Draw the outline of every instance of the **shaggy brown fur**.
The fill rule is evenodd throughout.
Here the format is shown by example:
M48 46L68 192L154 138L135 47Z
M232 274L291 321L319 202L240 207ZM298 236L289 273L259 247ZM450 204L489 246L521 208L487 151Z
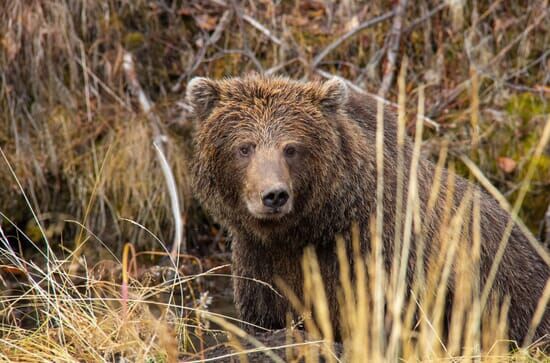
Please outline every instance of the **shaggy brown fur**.
M376 209L376 166L375 161L376 103L373 99L351 93L341 81L333 80L323 83L304 83L281 78L255 76L217 81L201 78L191 80L186 95L193 106L196 125L195 146L192 168L195 192L205 208L228 229L233 238L233 273L238 276L260 280L273 284L275 276L280 276L300 296L302 289L301 255L306 245L314 245L319 260L333 317L333 326L337 328L337 287L339 276L335 247L335 236L342 233L348 241L351 221L359 222L364 252L370 247L369 222ZM539 297L550 275L550 269L537 254L519 228L515 225L494 284L493 293L498 298L510 297L509 324L510 338L520 341L526 333ZM289 175L282 183L287 183L292 200L292 210L272 218L263 218L251 212L248 202L259 191L250 186L250 166L256 155L272 155ZM267 328L280 328L285 326L286 313L291 310L288 302L263 285L248 279L235 278L234 293L238 311L244 320ZM397 137L395 115L386 110L384 132L384 225L383 238L384 256L388 270L392 259L396 210ZM509 216L490 195L481 191L481 284L485 281ZM426 255L438 256L439 247L438 233L444 211L446 187L444 182L432 217L422 216L422 229L427 241ZM432 185L434 166L428 160L421 160L418 173L420 208L425 212ZM466 180L456 176L452 210L456 210L470 185ZM550 332L550 314L547 310L537 332L538 337ZM293 143L295 151L292 161L285 159L280 150L288 143ZM411 144L407 139L404 149L405 170L409 170L412 154ZM413 247L408 271L410 284L415 256ZM404 190L407 195L408 172L404 172ZM449 290L453 293L454 280L449 280ZM251 198L247 192L251 188L255 189ZM468 235L463 243L472 243ZM442 180L448 179L444 170ZM253 148L245 151L243 145Z

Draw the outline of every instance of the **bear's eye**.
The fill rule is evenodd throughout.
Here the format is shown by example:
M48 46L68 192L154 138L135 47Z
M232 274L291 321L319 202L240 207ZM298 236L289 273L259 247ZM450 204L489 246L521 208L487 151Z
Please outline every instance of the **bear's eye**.
M241 145L239 148L239 152L240 156L244 157L248 157L252 152L253 146L249 144L244 144L246 145Z
M284 155L289 158L293 157L295 156L297 151L295 146L289 145L284 148Z

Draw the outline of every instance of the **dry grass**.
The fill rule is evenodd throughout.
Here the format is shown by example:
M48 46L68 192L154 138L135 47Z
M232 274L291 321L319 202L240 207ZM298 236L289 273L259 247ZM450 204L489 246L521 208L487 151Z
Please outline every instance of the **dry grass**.
M248 352L265 350L265 344L239 330L234 324L208 312L200 271L182 272L187 264L167 267L162 278L148 278L151 267L118 260L128 240L139 250L166 251L174 231L169 197L152 142L155 132L128 88L123 68L125 50L133 53L140 83L155 103L153 110L162 120L161 131L167 135L166 154L180 190L188 242L194 251L201 247L198 237L212 239L209 223L192 202L187 173L190 138L185 105L180 92L193 75L220 77L254 71L286 74L296 78L310 79L336 74L363 90L376 94L390 70L408 63L408 68L384 97L399 104L401 133L416 134L416 153L439 160L438 167L454 165L457 173L474 176L535 231L550 201L550 156L546 142L549 119L550 30L548 2L464 1L444 2L425 0L408 4L402 29L396 29L391 17L370 26L368 20L393 10L393 1L216 1L174 2L166 1L102 2L50 0L37 2L3 1L0 7L0 147L5 158L0 158L0 269L0 287L0 361L113 361L121 359L156 362L201 359L212 322L233 333L232 344ZM466 212L477 216L477 196L473 194L441 233L448 237L444 258L434 262L427 276L419 275L408 300L398 259L389 275L381 270L380 250L365 260L357 254L353 272L342 269L341 308L345 361L514 361L549 361L533 344L510 354L506 340L505 306L483 311L476 271L479 239L475 239L471 252L455 248ZM303 337L291 337L278 349L288 361L302 357L309 362L338 359L330 352L333 339L315 258L309 252L305 261L306 295L293 303L307 318L304 323L312 343L302 343ZM406 258L410 236L423 234L411 222L420 217L414 197L400 208L397 243ZM442 330L443 298L451 267L456 270L462 298L453 306L451 327L446 337ZM415 100L434 123L417 123L403 111L416 108ZM387 35L400 30L401 42L397 49ZM379 240L380 229L388 227L378 223L373 230L373 241ZM84 257L72 260L78 245ZM346 260L345 251L339 248L339 259ZM463 255L475 256L463 265ZM422 313L415 322L414 311Z
M9 269L9 277L1 280L6 287L0 298L0 361L10 362L79 361L131 361L176 362L181 356L198 359L203 355L205 335L209 333L211 342L215 337L215 330L208 328L208 319L212 313L215 320L217 314L209 312L210 297L203 290L200 282L219 269L217 267L204 273L189 274L176 266L147 268L137 265L136 256L126 253L133 248L125 248L122 261L102 261L93 266L85 266L74 275L69 272L72 256L62 259L47 251L47 266L38 266L34 262L23 259L9 245L8 238L0 226L1 259L7 263L0 267Z
M266 0L255 3L226 1L101 3L78 1L51 0L43 2L2 2L0 26L0 143L43 222L62 223L61 213L81 222L119 250L126 239L154 246L148 236L120 221L120 217L136 220L167 241L173 234L173 224L163 178L151 145L153 129L134 98L130 95L123 69L124 51L133 52L140 84L154 102L154 109L163 122L162 131L168 135L167 155L179 185L190 234L205 222L192 203L185 169L190 139L180 92L189 78L197 74L218 77L256 71L287 74L296 78L313 78L336 74L367 91L377 94L385 69L386 38L392 26L391 17L364 28L368 20L391 11L393 5L383 0L334 2L311 1L274 3ZM419 82L425 83L426 115L438 123L425 128L424 150L435 158L443 140L449 143L450 157L470 154L472 135L477 135L474 160L507 198L514 198L549 108L548 101L548 47L550 30L544 16L548 14L548 2L541 0L526 4L484 0L475 5L454 0L451 6L427 0L407 6L398 55L410 58L406 89L411 95ZM535 231L550 201L550 160L547 152L539 160L536 174L520 214ZM22 225L31 220L18 189L3 164L0 173L2 211ZM471 126L469 88L472 69L477 73L479 93L479 121ZM392 86L387 96L391 101L397 94ZM460 162L456 169L465 175L466 169ZM406 108L416 107L409 101ZM189 236L191 244L197 236Z

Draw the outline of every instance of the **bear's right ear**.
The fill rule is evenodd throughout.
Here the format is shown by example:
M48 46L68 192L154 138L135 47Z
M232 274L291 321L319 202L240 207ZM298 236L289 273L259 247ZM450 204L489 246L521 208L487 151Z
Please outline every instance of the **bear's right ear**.
M349 90L346 84L341 78L334 77L324 83L321 88L322 92L320 103L324 111L328 113L334 113L344 105L345 105L348 99Z
M214 80L202 77L195 77L188 83L186 91L186 97L193 109L193 111L196 115L204 117L208 115L219 99L220 92L218 87Z

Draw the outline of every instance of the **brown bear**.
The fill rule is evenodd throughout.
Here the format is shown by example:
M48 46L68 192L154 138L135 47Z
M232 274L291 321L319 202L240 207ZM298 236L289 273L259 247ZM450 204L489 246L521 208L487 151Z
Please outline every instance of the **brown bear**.
M294 81L286 78L250 75L245 77L220 80L195 78L188 84L187 97L193 108L194 132L194 149L191 165L194 191L205 209L227 229L232 237L232 269L234 276L234 296L238 313L244 321L266 328L283 328L291 307L288 301L260 281L273 285L275 276L279 276L299 297L303 290L301 260L305 246L314 246L324 280L334 329L338 329L337 298L339 274L335 237L342 234L350 244L350 226L355 222L360 226L362 249L367 252L370 247L370 224L376 209L376 100L353 92L341 81L335 78L324 83ZM536 252L518 226L514 226L491 291L498 298L510 298L508 325L510 338L521 342L527 331L538 302L550 274L550 268ZM384 145L383 250L386 269L390 269L394 241L397 177L397 124L395 114L386 108L384 112ZM481 285L486 280L503 233L510 217L491 196L481 191L480 202L481 245L480 270ZM426 237L426 255L437 255L439 243L437 233L444 211L447 186L443 184L432 217L422 219L422 228ZM422 157L418 166L418 194L421 211L426 209L436 166ZM456 175L452 208L456 210L471 184ZM550 333L550 314L547 310L536 332L537 337ZM411 142L407 139L403 148L405 171L410 167L413 152ZM407 196L408 173L404 172L403 187ZM448 304L452 304L453 278L449 282L450 297ZM415 264L409 263L408 282ZM441 180L447 180L448 173L444 169ZM414 261L414 247L409 260Z

